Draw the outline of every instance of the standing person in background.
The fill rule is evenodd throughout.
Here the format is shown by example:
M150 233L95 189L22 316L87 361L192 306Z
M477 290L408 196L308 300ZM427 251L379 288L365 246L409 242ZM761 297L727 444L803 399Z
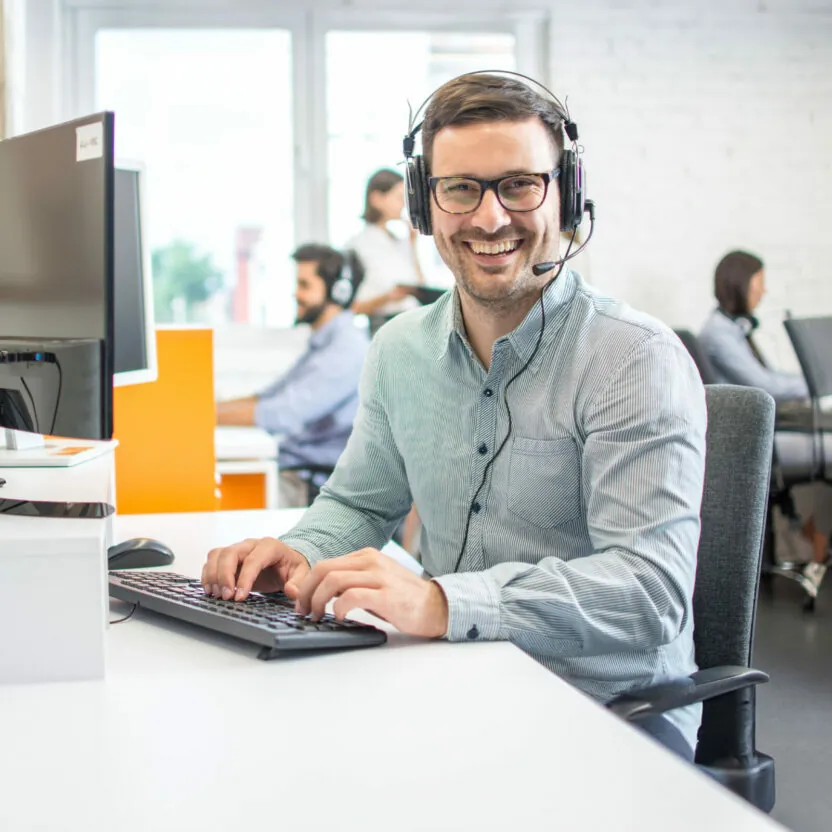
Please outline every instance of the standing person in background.
M424 278L418 261L415 243L417 233L412 228L408 239L399 239L386 227L389 222L401 219L404 206L404 183L402 175L393 170L381 169L372 175L367 184L363 217L366 224L361 232L349 240L346 246L357 253L365 268L364 280L358 291L352 308L354 313L386 318L420 305L403 284L424 284Z
M699 336L700 343L711 362L720 382L764 389L779 403L809 399L808 387L802 375L775 371L767 366L752 337L759 323L753 315L765 292L765 277L763 260L753 254L737 250L726 254L716 267L714 285L718 307L710 315ZM787 528L778 529L778 534L796 560L808 561L803 571L804 576L819 589L827 567L830 532L832 528L832 506L827 498L828 489L820 483L792 488L798 516L809 518L794 531Z

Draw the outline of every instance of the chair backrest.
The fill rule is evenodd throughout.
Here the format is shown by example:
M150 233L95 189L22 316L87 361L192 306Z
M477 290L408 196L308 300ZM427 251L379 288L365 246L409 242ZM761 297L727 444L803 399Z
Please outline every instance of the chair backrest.
M699 371L703 384L715 384L718 380L716 373L710 360L700 344L698 339L693 333L688 330L673 330L679 339L680 339L692 358Z
M832 395L832 364L829 359L832 354L832 316L800 319L790 318L785 320L784 324L800 364L812 397L817 398Z
M706 460L697 573L693 602L695 656L700 669L727 665L750 667L753 642L773 444L775 406L772 397L761 389L724 385L706 386L708 418ZM755 694L753 686L704 702L695 762L708 765L731 759L747 764L755 755Z
M723 665L746 665L750 663L771 467L775 405L772 397L761 389L728 385L706 386L708 419L705 474L696 583L693 602L695 627L694 637L697 663L701 669Z

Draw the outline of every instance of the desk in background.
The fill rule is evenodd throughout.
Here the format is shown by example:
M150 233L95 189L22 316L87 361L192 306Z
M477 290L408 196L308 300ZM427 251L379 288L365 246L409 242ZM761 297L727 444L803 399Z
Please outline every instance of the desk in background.
M240 427L218 426L215 430L216 473L222 488L221 508L262 507L273 509L278 508L278 440L259 427Z
M129 621L108 628L109 669L105 681L0 687L0 784L0 829L18 832L82 829L88 832L176 832L259 828L304 831L410 832L429 830L588 830L700 832L704 829L761 832L781 827L567 685L507 642L458 644L409 638L393 632L387 645L373 649L262 662L255 659L256 647L141 611ZM208 548L247 537L278 534L293 524L299 512L217 512L116 517L115 538L150 535L167 541L177 553L176 571L198 576ZM125 608L113 603L113 618ZM388 551L407 562L395 547Z

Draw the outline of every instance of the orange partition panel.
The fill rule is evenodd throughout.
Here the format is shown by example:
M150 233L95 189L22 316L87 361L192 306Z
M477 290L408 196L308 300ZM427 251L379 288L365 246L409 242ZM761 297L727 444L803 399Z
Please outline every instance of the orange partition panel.
M213 383L213 332L209 329L163 329L157 330L158 377L157 381L114 388L114 437L120 441L115 453L117 508L121 514L179 512L217 510L218 504L215 488L215 455L214 444L215 410Z
M220 505L220 510L262 509L266 508L266 479L264 474L257 473L245 474L236 474L222 473L220 487L221 494Z

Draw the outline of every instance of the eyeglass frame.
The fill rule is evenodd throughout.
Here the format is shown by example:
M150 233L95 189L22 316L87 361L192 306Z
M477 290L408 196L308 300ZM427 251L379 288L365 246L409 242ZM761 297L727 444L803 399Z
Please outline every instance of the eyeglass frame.
M539 209L546 200L550 183L559 177L562 167L558 166L547 172L537 172L515 173L494 179L486 180L471 176L456 176L428 177L428 184L436 206L443 212L453 216L460 216L476 212L481 205L485 195L489 190L493 191L498 202L503 209L512 213L528 213ZM540 203L534 208L523 209L509 208L503 202L498 190L500 183L506 180L523 176L538 176L543 178L544 190ZM449 211L441 206L436 195L436 188L441 181L452 179L466 180L475 182L480 186L481 190L478 204L469 210L458 212Z

